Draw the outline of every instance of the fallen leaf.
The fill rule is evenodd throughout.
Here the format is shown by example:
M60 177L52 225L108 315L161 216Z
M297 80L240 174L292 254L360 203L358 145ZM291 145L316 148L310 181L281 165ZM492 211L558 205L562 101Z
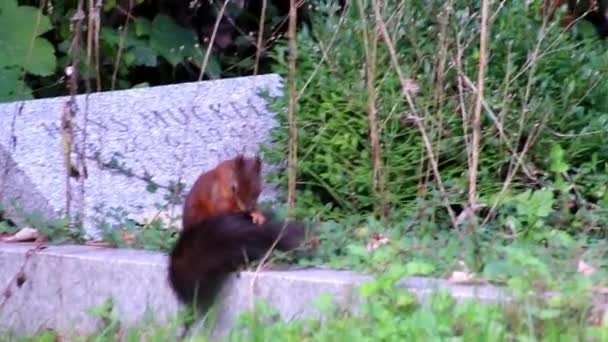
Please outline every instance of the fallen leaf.
M24 227L17 232L11 236L3 237L2 240L6 242L16 242L37 241L43 239L42 235L40 234L38 230L30 227Z
M481 204L476 204L473 206L467 206L457 217L455 222L456 226L459 226L466 221L471 218L475 216L476 212L477 212L482 208L485 206Z
M309 247L314 249L320 246L320 240L318 236L311 236L311 237L307 239L304 243L305 246Z
M92 241L88 241L84 242L84 245L96 247L103 247L113 248L117 247L113 244L109 242L103 241L96 241L90 240Z
M579 260L577 267L577 272L578 272L586 276L590 276L596 273L597 271L598 270L594 267L586 263L581 259L582 260Z
M468 283L475 281L475 277L472 273L461 271L454 271L450 276L448 279L448 282L457 284Z
M606 296L608 288L604 287L600 289L592 289L596 295L592 299L591 310L589 311L587 319L593 325L599 327L604 326L608 326L608 299ZM597 294L601 294L598 297Z
M135 243L136 239L136 234L128 231L124 229L121 231L121 238L125 244L129 245L133 245Z
M590 287L593 293L604 295L608 295L608 287L604 286L601 286L595 285Z
M409 79L404 79L402 84L404 89L412 96L416 96L420 89L419 85L415 80L407 78Z
M389 241L389 239L385 237L381 234L376 232L371 234L371 241L369 242L368 243L366 247L369 252L375 251L377 249L383 245L387 244Z
M406 126L410 126L415 125L423 119L421 117L412 113L405 113L400 116L399 121L401 125Z

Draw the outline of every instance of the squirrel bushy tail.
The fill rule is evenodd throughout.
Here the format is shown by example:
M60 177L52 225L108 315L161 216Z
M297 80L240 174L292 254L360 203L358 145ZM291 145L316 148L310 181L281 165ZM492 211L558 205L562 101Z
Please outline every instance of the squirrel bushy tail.
M223 283L231 272L247 262L261 259L279 238L274 248L281 251L288 251L296 248L302 244L306 237L305 225L301 222L293 221L286 223L276 219L271 212L263 212L268 219L261 225L253 223L250 213L226 213L213 215L197 223L187 230L182 231L170 254L169 271L169 282L179 300L186 305L194 304L206 311L212 304Z

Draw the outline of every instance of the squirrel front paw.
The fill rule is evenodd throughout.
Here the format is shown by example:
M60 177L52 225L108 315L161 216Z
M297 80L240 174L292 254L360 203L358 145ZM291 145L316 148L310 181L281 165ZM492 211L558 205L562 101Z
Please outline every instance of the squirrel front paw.
M266 220L264 216L261 212L260 212L255 211L250 214L254 223L258 225L262 225L265 221Z

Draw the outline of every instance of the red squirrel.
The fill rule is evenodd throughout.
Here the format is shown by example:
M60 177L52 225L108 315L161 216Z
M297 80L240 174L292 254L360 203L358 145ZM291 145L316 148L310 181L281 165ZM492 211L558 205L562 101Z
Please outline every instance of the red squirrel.
M233 212L217 214L210 216L181 232L169 255L168 279L172 289L180 302L188 306L194 304L197 312L208 310L213 303L223 283L230 274L248 262L259 260L267 253L276 241L275 250L289 251L305 245L306 231L304 224L296 221L282 222L273 217L272 212L263 212L267 219L261 224L254 224L249 214L244 212L237 213Z
M261 191L262 178L261 171L261 161L259 156L250 159L240 154L234 158L222 161L216 167L201 174L194 183L185 200L182 216L182 227L185 231L202 220L215 214L237 212L249 212L253 222L259 225L263 224L265 220L264 216L258 207L258 201Z
M195 314L208 310L213 303L225 279L234 271L247 262L260 259L273 247L281 251L292 250L304 244L306 232L304 224L296 221L285 223L274 218L272 212L262 212L257 205L262 183L260 157L246 158L241 154L232 159L223 161L214 168L201 174L194 183L186 198L183 209L182 230L169 255L168 279L171 287L180 302L187 305L194 304L196 309ZM188 322L185 324L186 332L192 322Z

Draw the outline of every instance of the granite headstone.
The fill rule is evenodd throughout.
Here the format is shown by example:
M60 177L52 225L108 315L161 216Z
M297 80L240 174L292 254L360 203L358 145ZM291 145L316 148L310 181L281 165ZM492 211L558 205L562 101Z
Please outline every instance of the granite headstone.
M57 217L66 213L69 198L70 213L78 213L83 208L85 229L89 235L97 235L95 215L102 215L112 208L123 208L133 216L154 209L159 204L167 203L170 185L178 181L184 184L184 194L200 173L212 167L221 160L229 158L241 152L251 156L259 150L259 143L270 143L270 130L278 124L274 113L270 112L263 93L273 96L282 96L282 81L279 75L269 74L260 76L244 77L97 93L76 96L72 123L74 128L71 158L81 177L71 177L68 190L62 141L61 118L70 97L59 97L0 104L0 201L5 207L7 217L15 216L14 203L28 212L38 212L51 217ZM265 185L261 200L273 200L276 195L276 187ZM264 172L268 172L269 166L264 164Z

